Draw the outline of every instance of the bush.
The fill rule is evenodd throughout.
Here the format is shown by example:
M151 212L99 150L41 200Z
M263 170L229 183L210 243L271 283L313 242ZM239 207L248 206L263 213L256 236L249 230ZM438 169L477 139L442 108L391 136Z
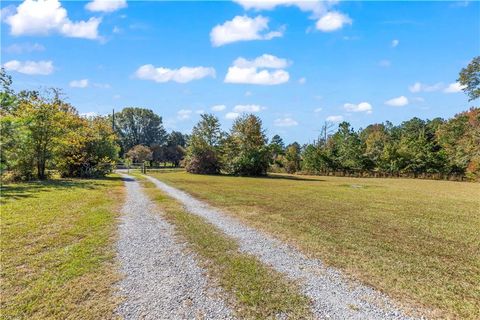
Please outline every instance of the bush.
M206 149L202 151L197 152L191 155L185 159L186 166L185 167L187 172L197 174L216 174L220 172L220 163L213 150Z

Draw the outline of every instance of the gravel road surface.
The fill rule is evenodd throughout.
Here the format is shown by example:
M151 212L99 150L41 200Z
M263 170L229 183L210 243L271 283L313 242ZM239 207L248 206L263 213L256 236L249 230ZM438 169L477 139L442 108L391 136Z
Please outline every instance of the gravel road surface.
M178 242L175 238L173 226L163 220L155 205L144 194L139 183L127 175L122 175L127 189L127 195L119 227L118 256L124 278L119 284L119 294L126 299L117 309L118 314L125 319L232 319L231 311L221 298L221 291L208 285L208 279L202 269L197 265L195 257L185 249L185 245Z
M182 191L168 185L152 177L147 177L161 190L182 203L187 211L204 218L228 235L237 240L242 251L254 255L262 262L301 284L303 291L313 302L313 314L320 319L411 319L394 306L390 299L381 293L369 287L348 279L338 270L325 266L319 259L310 259L297 250L261 232L247 226L237 220Z

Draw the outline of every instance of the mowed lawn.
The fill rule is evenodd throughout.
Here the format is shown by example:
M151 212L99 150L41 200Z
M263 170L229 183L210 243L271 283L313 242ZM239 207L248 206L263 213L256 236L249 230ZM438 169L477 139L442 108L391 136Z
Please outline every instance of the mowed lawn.
M152 173L157 178L227 211L232 215L248 223L298 247L311 256L320 258L330 265L341 268L349 275L381 290L407 305L425 307L432 317L480 318L480 184L470 183L405 179L365 179L353 178L274 175L268 178L253 178L195 175L182 172L171 173Z
M117 300L113 292L114 284L118 279L115 262L115 247L116 221L123 196L122 181L114 176L109 178L97 180L65 180L12 184L2 186L1 193L1 319L102 319L114 317L113 313Z

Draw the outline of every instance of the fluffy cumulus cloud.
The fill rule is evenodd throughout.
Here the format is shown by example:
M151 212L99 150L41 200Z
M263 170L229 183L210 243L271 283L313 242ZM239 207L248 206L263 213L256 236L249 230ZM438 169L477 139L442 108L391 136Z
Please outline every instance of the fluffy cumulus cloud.
M226 108L226 106L224 105L214 105L216 106L212 106L211 109L212 111L216 112L220 112L225 110Z
M410 86L409 87L410 92L414 93L425 92L431 92L438 91L442 89L443 85L442 83L438 83L430 85L421 83L419 82L417 82Z
M239 113L243 113L247 112L250 113L259 112L267 108L264 107L259 105L252 104L248 104L250 105L236 105L233 110L235 112Z
M186 83L195 80L201 79L207 77L215 78L215 69L208 67L182 67L178 69L172 69L160 67L156 67L150 64L148 64L140 67L136 70L135 75L138 78L144 80L151 80L156 82L161 83L172 81L179 83Z
M125 0L94 0L86 4L85 8L90 11L97 12L111 12L127 7L127 1Z
M74 80L69 83L69 86L75 88L84 88L88 87L89 83L89 80L87 79L83 79L79 80Z
M34 52L40 52L45 50L45 48L43 45L36 43L15 43L5 48L4 51L8 53L17 54L27 53Z
M395 39L393 41L392 39L391 45L393 48L397 47L399 44L399 40Z
M286 127L297 126L298 124L298 122L292 118L290 117L285 117L283 118L278 118L274 120L274 125L278 127Z
M290 63L285 59L279 58L273 55L268 54L264 54L258 57L253 60L248 60L242 57L238 58L234 61L234 66L242 68L263 68L282 69L287 67Z
M448 85L444 90L445 93L457 93L462 91L466 86L462 86L459 82L455 82Z
M340 122L344 120L343 116L339 115L331 115L326 118L326 121L333 122Z
M16 8L16 12L6 17L5 21L10 27L11 34L15 36L26 35L47 35L53 32L61 34L67 37L93 39L99 39L98 30L99 25L103 19L93 17L86 21L73 22L68 17L67 10L63 8L58 0L25 0Z
M254 10L258 11L265 10L272 10L280 6L294 6L298 8L302 11L310 13L310 18L317 20L316 27L319 31L329 32L340 29L347 24L352 24L352 20L346 15L342 13L334 11L331 11L332 7L339 1L330 1L312 0L308 1L294 0L272 0L264 1L242 0L233 0L247 10Z
M190 118L192 114L192 110L186 109L182 109L177 112L177 118L180 120L186 120Z
M269 40L274 38L283 36L283 31L282 29L275 31L269 31L269 19L260 15L254 18L251 18L247 16L237 16L232 19L214 27L211 31L210 36L212 45L216 47L239 41L258 40Z
M365 112L369 114L372 113L372 109L373 109L370 103L366 102L360 102L362 103L356 104L348 103L344 104L345 111L346 110L350 112Z
M239 117L240 115L240 113L236 112L228 112L227 114L226 112L225 118L231 120L233 120Z
M391 106L400 107L408 105L409 101L407 97L403 96L399 96L385 101L385 104Z
M288 61L268 54L265 54L253 60L247 60L243 58L239 58L234 61L233 66L229 67L229 68L224 81L227 83L238 83L264 85L276 85L288 82L289 78L289 73L282 69L288 66ZM269 69L275 69L273 70L267 70Z
M322 1L318 1L310 0L312 1L284 0L272 0L264 1L242 0L233 0L247 10L251 9L256 10L272 10L279 6L296 6L301 10L307 12L312 12L317 15L324 13L326 9L325 5Z
M14 71L25 74L30 75L47 75L51 74L54 70L53 61L24 61L12 60L3 64L3 67L8 71Z
M352 25L352 20L348 16L339 12L331 11L326 14L319 19L316 24L316 28L321 31L326 32L331 32L340 29L345 25Z

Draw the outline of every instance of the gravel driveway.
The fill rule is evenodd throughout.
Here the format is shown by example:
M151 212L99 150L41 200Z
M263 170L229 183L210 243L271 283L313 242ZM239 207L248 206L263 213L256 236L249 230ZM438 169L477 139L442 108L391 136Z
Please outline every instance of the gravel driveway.
M313 300L313 313L317 318L326 319L410 319L397 308L386 296L375 290L359 283L348 280L336 269L325 266L320 260L308 258L297 250L252 228L246 226L237 220L195 198L152 177L147 177L161 190L182 203L188 212L203 217L228 235L237 240L242 251L254 255L262 262L301 284L304 293Z
M164 221L153 203L143 193L139 183L127 175L122 175L127 189L127 198L122 211L121 221L119 227L118 255L122 271L125 277L119 284L119 293L126 299L117 310L118 314L126 319L232 319L231 313L229 309L220 297L220 290L207 285L208 279L203 271L197 264L194 256L185 250L185 245L177 243L172 225Z

